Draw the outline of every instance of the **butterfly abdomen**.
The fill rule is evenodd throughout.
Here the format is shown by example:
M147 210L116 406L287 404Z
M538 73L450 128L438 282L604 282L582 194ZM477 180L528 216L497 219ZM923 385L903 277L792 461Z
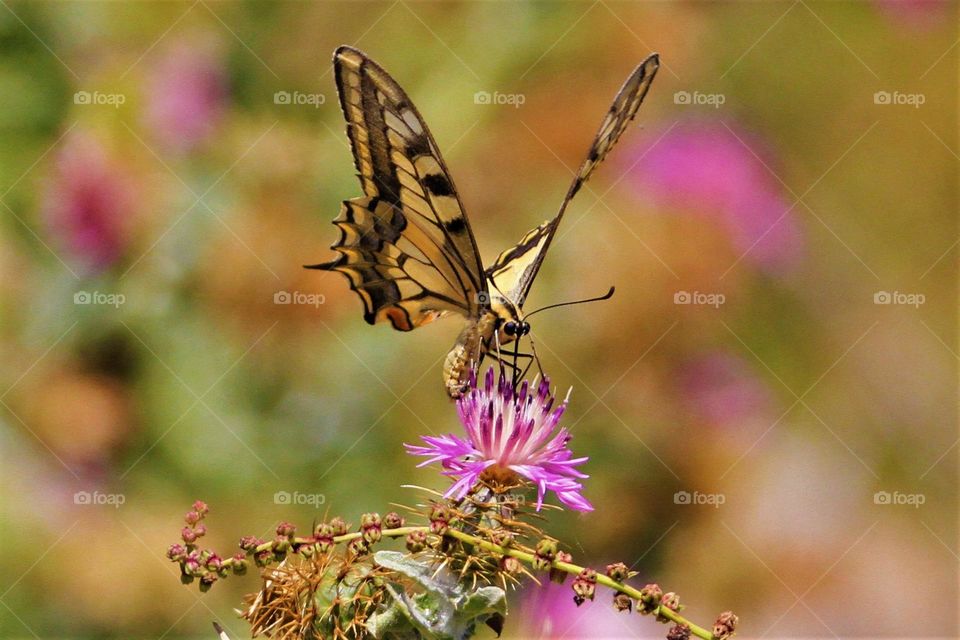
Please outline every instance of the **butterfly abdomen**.
M480 319L468 323L447 355L444 363L443 374L444 384L449 396L454 399L459 398L468 386L470 371L476 365L492 339L498 317L495 313L487 312Z

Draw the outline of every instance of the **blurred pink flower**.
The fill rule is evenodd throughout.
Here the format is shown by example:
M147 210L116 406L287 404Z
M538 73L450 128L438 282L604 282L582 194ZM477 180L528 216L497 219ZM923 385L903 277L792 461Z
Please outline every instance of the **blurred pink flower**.
M794 216L779 184L754 154L764 157L767 148L753 136L742 132L734 132L717 123L694 122L678 125L657 142L650 140L636 150L635 155L642 154L632 171L644 193L649 193L664 204L691 210L703 215L716 216L726 228L737 253L746 254L744 259L767 271L777 272L788 268L796 262L802 246L801 235Z
M574 593L569 582L562 585L546 581L543 586L530 585L525 589L520 606L514 610L518 615L507 620L504 637L532 640L620 639L646 637L643 631L652 632L659 638L666 633L667 627L662 627L650 618L645 618L635 613L616 612L612 604L612 592L599 589L595 601L588 601L579 607L573 602Z
M120 162L110 157L102 142L88 133L74 133L68 136L57 156L50 181L47 186L42 209L45 222L50 232L84 269L96 273L108 268L119 259L124 249L127 223L133 206L133 187Z
M946 0L873 0L874 6L894 24L898 26L904 26L910 28L928 28L948 22L945 12L951 4Z
M698 418L712 426L725 427L735 427L764 414L770 405L769 392L763 382L756 377L746 362L731 353L715 352L700 357L682 366L679 375L680 392L685 401L691 405Z
M199 41L180 41L166 51L148 76L146 119L156 138L169 150L180 153L188 152L207 139L214 130L222 117L228 91L226 72L220 53L215 45Z

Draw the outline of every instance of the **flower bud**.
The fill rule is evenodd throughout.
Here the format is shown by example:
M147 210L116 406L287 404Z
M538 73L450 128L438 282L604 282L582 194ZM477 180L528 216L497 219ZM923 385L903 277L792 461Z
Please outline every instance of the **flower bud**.
M641 593L640 600L638 604L638 612L646 616L656 610L659 606L663 595L662 590L657 584L651 583L642 588L640 592Z
M553 582L559 584L563 584L568 576L567 572L553 566L551 566L549 570L549 579ZM555 558L555 562L559 562L568 563L572 562L572 554L562 551L558 551Z
M326 553L334 546L334 529L330 524L322 523L315 528L314 537L317 546L317 550L321 553Z
M184 546L175 542L167 549L167 556L171 561L180 562L186 558L187 552Z
M417 530L410 533L406 536L406 548L412 553L416 553L422 551L426 545L426 532L422 530Z
M450 509L444 505L434 505L430 510L428 517L430 521L430 528L431 532L437 535L444 535L448 528L451 517Z
M673 592L669 592L664 594L661 600L661 606L670 609L674 611L679 611L680 607L679 596Z
M395 512L390 512L383 517L383 527L386 529L395 529L403 527L405 522L404 518Z
M512 556L502 556L500 563L501 570L509 574L518 574L521 570L522 566L520 561L516 558Z
M613 598L613 605L618 612L623 612L625 611L629 613L632 609L633 599L623 593L616 593Z
M606 575L616 582L623 583L629 576L629 568L623 563L618 561L618 563L607 565L606 570Z
M373 544L379 541L382 537L382 520L378 513L368 513L361 516L361 530L363 538L368 544Z
M532 565L535 570L543 571L549 569L551 564L556 557L558 549L556 540L546 538L539 541L535 548L534 559Z
M574 581L572 586L575 594L574 599L578 606L585 600L593 600L595 595L596 585L596 571L590 568L584 568Z
M197 538L202 537L207 533L207 529L205 525L199 522L193 529L194 532Z
M294 537L296 531L296 527L291 523L284 521L277 526L276 533L278 537L284 537L290 539Z
M511 546L515 540L512 532L501 529L492 529L487 532L487 536L490 542L505 548Z
M207 559L205 565L208 570L213 572L217 571L221 568L222 564L222 560L220 556L216 553L212 553Z
M330 521L330 525L333 531L333 534L335 537L344 535L349 532L350 527L341 517L337 516Z
M193 556L188 556L182 565L182 572L188 575L196 577L197 576L202 575L203 571L200 564L199 559Z
M691 636L691 630L689 626L685 624L678 624L671 628L666 636L667 640L689 640Z
M288 538L280 536L277 536L274 540L271 546L271 550L275 560L280 561L284 560L291 548L291 544Z
M724 640L732 636L738 623L738 617L731 611L724 611L717 619L712 630L713 636L718 640Z
M248 563L243 553L238 553L232 557L231 569L235 575L244 575L247 571L248 567Z
M275 554L270 550L264 550L255 553L254 557L255 563L259 568L263 568L269 565L273 558Z
M355 538L348 544L348 552L356 556L361 556L367 554L369 551L369 545L364 538Z
M240 540L239 545L240 549L248 553L254 552L259 545L263 543L262 540L254 536L245 536Z
M199 588L201 592L207 592L218 579L218 574L211 572L206 572L200 579Z
M184 527L181 531L181 537L184 542L188 544L193 544L197 540L197 536L196 531L192 528L188 527Z
M208 505L204 501L198 500L194 502L192 507L193 511L197 513L201 518L205 516L209 511Z
M663 594L659 607L674 611L678 611L682 608L680 604L679 597L675 592L670 592ZM660 622L666 622L670 620L658 612L657 619Z
M191 511L187 512L184 518L185 522L189 525L195 525L200 521L202 517L197 511Z

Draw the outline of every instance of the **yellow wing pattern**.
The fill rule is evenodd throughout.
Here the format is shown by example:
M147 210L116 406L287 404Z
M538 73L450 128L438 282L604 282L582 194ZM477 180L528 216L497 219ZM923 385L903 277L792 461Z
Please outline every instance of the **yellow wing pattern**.
M371 324L388 318L395 329L407 331L431 321L443 313L452 312L475 318L479 316L487 289L476 243L453 182L434 140L418 111L398 84L380 66L352 47L341 47L333 54L336 82L357 171L365 197L345 201L335 223L341 230L341 238L332 248L340 254L336 260L310 267L344 273L365 305L365 319Z

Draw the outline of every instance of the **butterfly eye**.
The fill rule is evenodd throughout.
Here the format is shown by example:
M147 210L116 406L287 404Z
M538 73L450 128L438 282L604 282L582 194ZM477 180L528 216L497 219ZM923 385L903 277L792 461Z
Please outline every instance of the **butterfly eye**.
M527 322L522 322L520 326L519 336L520 334L521 336L526 335L530 333L530 324Z
M517 329L518 331L517 323L513 321L509 321L504 324L503 329L505 334L509 336L513 336L517 335Z

